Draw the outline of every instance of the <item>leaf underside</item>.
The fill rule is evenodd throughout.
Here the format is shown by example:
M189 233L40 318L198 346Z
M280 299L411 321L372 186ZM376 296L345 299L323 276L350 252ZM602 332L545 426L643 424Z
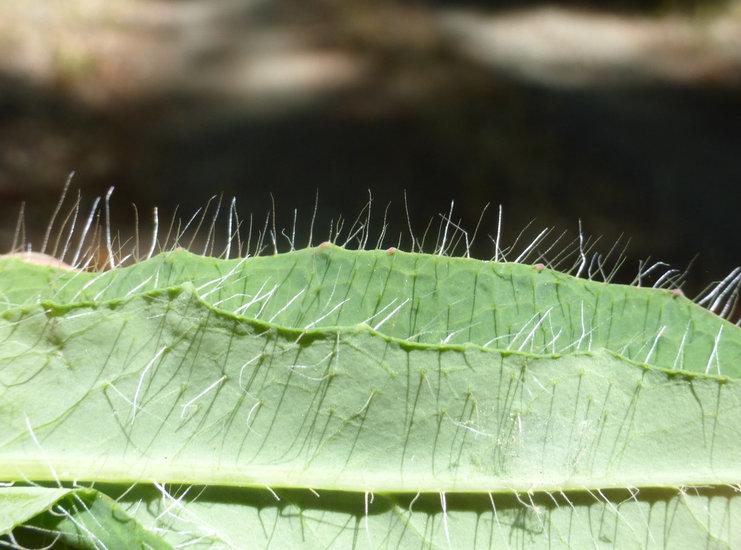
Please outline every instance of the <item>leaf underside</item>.
M741 481L741 329L671 292L587 281L533 266L387 251L348 251L331 245L266 257L222 261L175 250L130 267L99 273L64 271L8 259L0 260L0 460L0 481L45 484L29 509L3 525L7 543L26 526L68 515L72 526L114 511L162 544L214 547L460 547L587 546L648 547L740 545L738 485ZM0 490L0 511L12 501L14 487ZM58 510L60 499L91 504ZM57 489L74 482L102 489ZM77 534L67 544L78 545L95 539Z

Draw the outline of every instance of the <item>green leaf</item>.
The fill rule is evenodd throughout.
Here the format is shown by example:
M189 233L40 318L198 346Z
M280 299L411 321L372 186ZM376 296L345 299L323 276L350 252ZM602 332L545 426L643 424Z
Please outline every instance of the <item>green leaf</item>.
M57 545L65 544L77 548L137 548L168 549L173 548L161 539L145 529L125 512L117 503L98 491L90 489L77 489L30 487L8 487L0 489L0 546L35 547L52 544Z
M671 292L586 281L539 267L385 251L351 251L325 246L281 255L225 261L175 251L130 267L97 274L29 265L14 259L0 259L0 290L6 298L0 319L0 423L0 480L105 483L109 494L146 528L156 529L168 543L236 547L459 547L522 546L583 547L609 543L618 547L671 546L689 541L733 547L738 541L741 434L741 329ZM159 490L128 501L136 484L156 483Z
M535 266L489 262L443 256L380 251L350 251L331 245L279 255L223 261L178 250L129 267L99 274L63 271L8 259L0 263L6 307L46 300L62 303L111 300L135 293L192 282L204 300L226 311L288 327L299 328L355 326L364 323L391 337L431 344L472 343L494 349L546 353L564 353L605 348L631 359L669 369L719 373L737 377L741 376L741 330L681 296L661 289L645 289L585 280Z

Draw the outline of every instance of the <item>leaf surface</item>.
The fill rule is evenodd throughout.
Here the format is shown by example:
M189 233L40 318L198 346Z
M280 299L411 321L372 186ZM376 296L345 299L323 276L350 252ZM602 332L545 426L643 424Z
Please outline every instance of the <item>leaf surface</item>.
M494 349L544 353L564 353L605 348L633 360L671 369L741 376L741 330L671 291L589 281L554 271L521 264L487 262L465 258L383 251L350 251L332 245L271 256L225 260L193 255L181 249L126 268L101 273L71 272L24 263L14 258L0 261L1 281L7 307L46 300L62 303L111 300L134 294L191 282L204 300L224 311L292 328L349 327L364 323L389 336L410 341L434 344L472 343Z
M66 545L77 548L146 548L166 550L173 547L145 529L125 512L121 506L100 492L90 489L76 489L33 487L0 487L0 546L29 547L49 545Z
M123 488L156 482L159 493L132 500L110 493L144 527L158 531L171 544L259 547L474 547L540 545L579 547L612 542L620 547L673 546L676 541L713 541L731 548L738 542L741 441L741 330L672 292L585 281L533 266L380 251L352 252L329 246L274 256L222 261L177 251L132 266L99 274L61 270L0 259L0 288L6 300L0 316L0 420L0 479L11 481L88 481ZM179 486L221 486L184 492Z

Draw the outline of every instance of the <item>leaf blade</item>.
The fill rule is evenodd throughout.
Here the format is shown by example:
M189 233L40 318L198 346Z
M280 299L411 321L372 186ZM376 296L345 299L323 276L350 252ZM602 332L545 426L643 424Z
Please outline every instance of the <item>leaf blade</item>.
M172 546L146 529L126 513L121 506L100 492L90 489L49 488L37 487L0 487L0 545L15 548L23 548L32 543L37 545L66 544L76 548L146 548L172 550Z

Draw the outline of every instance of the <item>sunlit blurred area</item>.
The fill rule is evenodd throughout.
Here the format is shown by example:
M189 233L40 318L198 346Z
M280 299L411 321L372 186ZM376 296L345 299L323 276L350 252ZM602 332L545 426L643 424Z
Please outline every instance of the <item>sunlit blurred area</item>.
M299 234L307 231L316 207L316 227L324 227L341 215L353 219L372 196L378 232L386 222L390 245L410 230L424 232L429 221L451 220L472 232L484 212L473 254L489 258L502 204L504 236L514 241L521 229L564 231L601 236L606 251L620 237L630 240L626 270L636 272L639 258L662 259L683 270L697 257L687 284L694 290L722 277L741 262L738 213L741 202L741 0L670 0L609 2L317 0L47 0L43 2L0 1L0 233L5 249L11 244L21 202L29 237L42 234L69 173L75 171L72 187L90 200L114 186L114 217L123 229L134 224L131 202L143 213L158 205L163 216L195 210L215 194L233 198L244 217L274 212L279 230L292 225L297 210Z

